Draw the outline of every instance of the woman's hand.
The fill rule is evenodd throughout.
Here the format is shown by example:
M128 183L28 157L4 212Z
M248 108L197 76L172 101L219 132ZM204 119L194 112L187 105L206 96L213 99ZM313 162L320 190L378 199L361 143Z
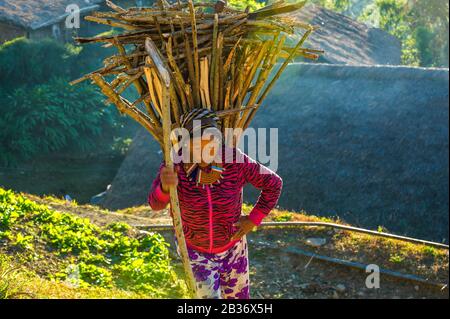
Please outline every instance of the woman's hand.
M169 193L170 187L176 187L178 184L178 178L177 174L174 170L167 167L163 167L160 172L161 186L163 192L168 193Z
M239 221L232 226L234 226L239 227L237 231L233 234L230 240L235 240L239 239L245 235L253 230L256 226L248 217L249 216L241 216Z

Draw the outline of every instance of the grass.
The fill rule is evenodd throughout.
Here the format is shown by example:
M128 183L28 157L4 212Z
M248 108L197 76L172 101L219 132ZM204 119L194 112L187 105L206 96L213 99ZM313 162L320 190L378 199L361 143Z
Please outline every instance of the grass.
M178 277L169 257L168 244L159 233L140 233L124 222L114 222L102 227L93 224L89 219L58 211L37 203L11 191L0 188L0 248L2 283L1 297L18 297L17 291L26 291L26 295L31 295L45 298L51 296L75 296L90 298L138 296L150 298L177 298L184 297L186 292L183 281ZM16 288L19 282L27 282L20 288ZM55 291L54 295L45 291ZM33 291L33 286L40 290ZM75 202L71 206L78 206Z
M115 299L134 298L132 299L148 298L147 294L127 291L121 289L113 288L108 289L94 286L81 287L74 285L69 282L45 279L38 276L34 273L16 265L12 258L5 255L0 255L0 299L17 298L62 299L97 298L106 299Z

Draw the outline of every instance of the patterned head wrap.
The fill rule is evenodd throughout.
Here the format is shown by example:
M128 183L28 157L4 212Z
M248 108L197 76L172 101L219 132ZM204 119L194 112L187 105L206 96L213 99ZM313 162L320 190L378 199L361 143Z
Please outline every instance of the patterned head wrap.
M190 135L193 136L193 132L199 130L203 131L203 129L210 128L215 128L219 129L219 118L215 112L211 110L202 108L195 108L181 116L180 121L181 127L189 131ZM198 123L194 123L194 121L200 121L200 126Z
M214 111L202 108L196 108L184 114L180 118L180 126L188 131L191 139L194 135L194 132L198 132L202 134L204 129L213 128L220 130L219 125L220 118L218 116ZM197 163L184 163L184 168L189 179L196 181L197 185L200 184L204 185L206 184L211 185L216 182L220 182L224 169L220 163L212 162L210 172L205 172L200 169ZM181 146L188 142L188 136L184 136L181 140Z

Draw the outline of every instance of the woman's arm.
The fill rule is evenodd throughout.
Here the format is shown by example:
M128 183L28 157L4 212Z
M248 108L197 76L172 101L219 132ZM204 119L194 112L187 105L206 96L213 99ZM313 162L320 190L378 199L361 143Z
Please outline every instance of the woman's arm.
M271 170L253 159L238 149L237 151L242 158L243 164L241 164L243 169L242 173L245 181L251 184L256 188L262 190L255 205L248 217L256 226L260 225L262 221L276 205L280 196L283 183L281 177Z
M162 188L161 177L161 172L164 166L164 163L162 163L158 171L157 175L152 184L148 197L148 202L150 206L153 210L161 210L167 207L167 206L170 201L170 197L169 193L164 192Z

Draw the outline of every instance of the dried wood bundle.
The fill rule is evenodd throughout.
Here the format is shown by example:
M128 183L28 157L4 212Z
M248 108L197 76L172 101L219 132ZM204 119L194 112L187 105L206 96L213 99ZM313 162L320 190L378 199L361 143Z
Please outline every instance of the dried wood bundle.
M163 92L165 78L171 81L170 96L172 127L179 126L179 115L193 108L201 107L215 110L222 119L222 128L247 128L265 98L288 64L298 55L308 59L317 59L322 51L304 47L305 42L314 30L314 26L280 15L301 9L306 1L291 4L281 0L253 12L236 10L226 6L221 0L215 3L194 3L190 0L170 3L165 0L158 0L152 7L124 9L110 1L106 1L112 12L94 12L87 20L125 30L121 34L75 39L80 43L100 43L117 48L117 54L104 60L104 67L72 82L74 84L90 79L99 86L110 102L115 104L119 111L132 117L147 129L159 143L163 143L162 129L163 117ZM132 85L140 97L134 102L127 101L122 95ZM290 47L285 44L288 37L296 38L296 45ZM282 62L276 73L271 77L275 64ZM109 82L105 79L110 76L114 78Z

